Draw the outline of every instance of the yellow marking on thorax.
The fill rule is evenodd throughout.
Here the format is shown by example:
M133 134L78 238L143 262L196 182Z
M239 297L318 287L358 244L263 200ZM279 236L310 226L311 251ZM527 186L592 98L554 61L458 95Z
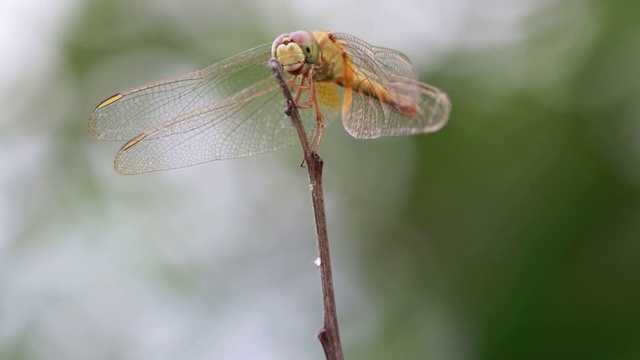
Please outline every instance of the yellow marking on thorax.
M133 139L126 143L121 149L121 151L124 151L130 148L138 143L146 137L147 135L143 133L137 136Z
M121 93L117 93L119 94L114 95L103 101L96 107L98 108L102 108L116 101L124 97L123 96Z
M340 94L339 94L335 84L326 82L320 82L316 84L316 93L322 105L335 109L339 109L341 104Z

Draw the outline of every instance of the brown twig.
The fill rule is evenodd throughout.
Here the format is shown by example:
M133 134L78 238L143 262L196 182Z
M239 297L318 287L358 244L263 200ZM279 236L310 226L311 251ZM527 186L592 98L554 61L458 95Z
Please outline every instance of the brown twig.
M322 181L323 161L312 149L297 108L283 74L280 62L273 57L269 62L269 66L272 70L286 100L286 108L285 113L290 117L298 135L304 154L304 161L307 166L310 183L312 201L315 218L317 237L317 243L320 262L320 268L323 298L323 325L319 330L317 335L323 347L327 360L343 360L343 355L338 324L329 247Z

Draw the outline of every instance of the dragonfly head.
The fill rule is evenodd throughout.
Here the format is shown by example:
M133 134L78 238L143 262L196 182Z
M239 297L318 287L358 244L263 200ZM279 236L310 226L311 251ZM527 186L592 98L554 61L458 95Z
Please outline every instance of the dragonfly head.
M272 47L272 56L277 58L282 64L285 71L292 75L299 75L305 73L310 69L311 65L317 62L320 55L319 46L314 36L309 31L296 31L291 33L278 36L274 41Z

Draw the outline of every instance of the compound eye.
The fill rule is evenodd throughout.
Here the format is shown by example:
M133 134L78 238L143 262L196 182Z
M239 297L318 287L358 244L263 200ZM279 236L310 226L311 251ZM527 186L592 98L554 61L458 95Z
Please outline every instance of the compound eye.
M306 31L295 31L288 35L292 41L298 45L302 51L305 57L305 61L309 64L313 64L318 61L319 57L319 46L314 36L310 32Z
M289 37L296 43L300 45L303 44L310 43L316 40L315 38L310 32L301 30L300 31L296 31L289 34Z

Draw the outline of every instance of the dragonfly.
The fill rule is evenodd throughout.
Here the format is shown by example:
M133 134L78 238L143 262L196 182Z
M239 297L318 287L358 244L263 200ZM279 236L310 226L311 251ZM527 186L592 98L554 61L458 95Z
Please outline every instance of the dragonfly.
M451 103L446 93L431 85L422 82L408 57L396 50L373 46L349 34L325 31L296 31L278 36L273 43L259 46L194 72L124 90L99 103L89 118L88 131L91 137L102 140L127 141L117 154L114 163L115 170L123 175L180 168L212 161L250 156L280 149L293 144L299 138L284 111L284 99L272 72L266 65L273 56L279 60L284 71L291 76L287 82L294 95L294 103L299 109L305 129L314 129L307 134L315 152L319 148L325 127L337 118L341 118L344 128L352 136L361 140L435 132L445 126L451 111Z

